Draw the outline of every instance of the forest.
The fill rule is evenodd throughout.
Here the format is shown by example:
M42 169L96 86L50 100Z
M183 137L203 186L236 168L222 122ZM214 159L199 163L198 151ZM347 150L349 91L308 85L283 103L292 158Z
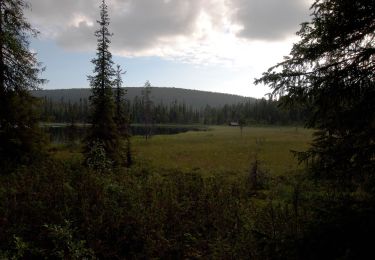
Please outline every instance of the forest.
M123 87L124 69L114 62L110 47L113 36L110 30L111 17L105 0L100 1L95 33L96 53L92 60L92 73L87 76L90 87L88 96L75 95L75 100L39 94L46 79L41 78L42 67L35 52L30 49L30 38L39 35L23 14L31 5L27 0L0 0L0 259L372 259L375 217L375 2L368 0L353 1L341 0L314 0L310 8L311 20L300 25L298 42L294 43L289 56L263 73L253 84L267 84L272 90L267 99L245 99L241 97L195 91L179 90L187 99L171 98L163 101L153 96L158 90L148 80L136 95L129 97L129 88ZM80 138L68 137L59 143L52 140L46 126L85 130ZM186 127L186 131L167 135L157 134L153 128L169 126ZM193 104L186 93L204 96L203 101ZM132 131L134 125L142 126L142 136Z
M183 103L194 108L203 108L207 105L214 107L218 107L226 105L232 105L240 103L250 102L256 100L254 98L235 95L198 90L164 87L155 87L151 86L151 98L154 104L170 104L175 102L179 103ZM63 101L65 102L78 103L82 100L89 99L92 91L88 88L76 88L72 89L42 89L31 91L32 95L39 98L45 98L55 103ZM136 97L141 98L144 86L139 87L126 87L126 100L133 101Z
M208 103L210 98L217 98L213 95L207 94L205 103L197 104L188 104L183 100L179 101L175 100L169 103L159 102L151 95L150 100L152 101L151 114L151 119L154 124L193 124L220 125L242 121L247 124L252 125L256 124L281 125L303 125L303 121L308 112L300 108L293 108L283 109L279 107L279 102L275 100L258 99L245 99L244 97L242 102L231 104L224 103L228 100L223 97L223 105L211 106ZM40 108L40 120L44 122L69 123L89 123L89 103L88 98L81 98L77 101L72 101L64 96L57 98L44 95L41 101ZM140 124L144 122L144 105L141 96L136 95L132 100L126 99L124 108L129 116L130 122ZM154 87L151 91L151 94L160 90ZM164 97L168 97L167 91L164 91ZM74 96L75 91L70 90ZM188 95L189 90L184 90Z

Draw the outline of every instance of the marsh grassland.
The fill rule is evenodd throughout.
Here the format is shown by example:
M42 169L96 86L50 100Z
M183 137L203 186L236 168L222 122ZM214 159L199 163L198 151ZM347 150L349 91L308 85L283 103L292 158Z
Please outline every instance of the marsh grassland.
M301 127L244 127L242 131L242 135L239 127L220 126L211 126L208 131L193 131L172 135L157 135L146 141L145 139L140 136L133 137L133 148L135 156L139 160L149 164L154 168L161 169L177 169L185 171L198 170L206 174L223 173L234 174L247 171L254 160L258 159L264 167L273 175L278 175L298 169L298 163L290 151L292 150L301 151L306 150L312 138L313 131L305 129Z

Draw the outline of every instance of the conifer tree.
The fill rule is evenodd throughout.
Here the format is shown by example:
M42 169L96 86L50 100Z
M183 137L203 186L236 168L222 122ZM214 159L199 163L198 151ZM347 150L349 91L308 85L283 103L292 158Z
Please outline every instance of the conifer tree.
M152 109L153 103L150 96L151 92L151 85L149 81L146 81L144 88L142 91L142 95L143 115L143 119L145 130L145 136L146 140L151 136L152 130Z
M100 20L97 21L99 27L95 33L97 40L97 48L96 57L91 61L94 65L93 76L88 76L92 92L90 97L91 113L91 128L86 139L86 159L90 159L91 149L97 146L98 143L103 147L106 158L117 164L120 160L119 155L119 136L116 125L114 121L114 105L113 92L115 72L113 66L112 55L109 50L110 38L112 35L109 31L108 27L110 21L108 13L108 8L104 0L102 0L102 3L100 7Z
M128 117L126 113L126 109L125 107L126 103L125 97L126 93L126 89L122 88L122 76L127 72L123 72L119 64L117 67L115 74L116 74L114 83L115 87L114 96L115 94L115 115L114 119L117 126L119 132L121 136L126 135L128 131L128 121L129 121Z
M284 61L269 69L256 83L261 83L269 84L273 89L273 94L282 96L281 101L284 105L292 105L301 104L310 111L310 116L306 126L320 130L316 133L314 142L308 152L299 154L301 160L313 159L314 173L322 177L327 177L342 181L363 181L369 179L374 179L375 165L375 22L375 2L371 0L350 1L336 0L315 0L311 8L312 12L312 21L303 24L298 34L302 39L294 45L289 57L286 57Z
M124 156L123 161L127 167L131 166L132 162L131 148L130 137L130 120L128 112L126 108L126 102L125 97L126 93L126 89L122 88L122 76L127 72L123 72L119 64L117 66L115 82L115 115L114 119L117 126L118 131L121 137L121 141L122 145L121 152Z
M37 60L36 55L29 50L29 39L36 36L38 32L32 28L24 16L24 9L29 8L29 4L23 0L0 0L0 103L1 107L0 112L0 156L1 160L0 164L7 163L28 163L38 155L39 155L44 141L37 123L37 118L35 112L36 99L31 96L30 91L37 88L46 81L38 77L43 70Z

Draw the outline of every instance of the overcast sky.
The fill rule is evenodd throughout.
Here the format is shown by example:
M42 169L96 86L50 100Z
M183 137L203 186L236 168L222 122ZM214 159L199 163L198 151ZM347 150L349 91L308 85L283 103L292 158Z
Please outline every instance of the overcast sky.
M289 54L292 44L298 40L295 34L302 22L309 20L309 12L310 0L107 0L111 22L109 30L113 33L111 48L115 62L121 65L127 72L124 78L124 86L141 86L148 80L155 86L186 88L237 94L246 96L261 97L269 91L266 87L253 85L253 80L271 66L282 60L282 57ZM47 67L43 76L49 80L46 89L88 87L87 75L91 74L93 66L89 61L95 56L96 40L93 34L96 28L101 0L31 0L31 8L26 14L33 26L41 32L38 39L32 41L31 47L38 53L38 58Z

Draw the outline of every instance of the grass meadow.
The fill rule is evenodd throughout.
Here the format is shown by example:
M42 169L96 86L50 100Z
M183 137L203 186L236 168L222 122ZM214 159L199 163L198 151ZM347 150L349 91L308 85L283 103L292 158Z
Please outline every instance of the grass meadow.
M210 126L207 131L191 131L183 133L168 135L155 135L147 140L141 136L133 136L131 140L133 153L136 163L144 165L158 171L175 169L185 172L198 171L208 175L215 174L240 174L248 171L255 159L259 161L263 170L267 171L271 176L277 176L297 170L300 166L290 151L303 151L307 149L312 138L313 130L305 129L301 127L244 127L241 134L240 127L218 126ZM50 150L55 158L63 160L82 160L81 145L59 144L53 144Z
M263 168L268 171L271 175L278 175L298 169L298 163L291 153L290 150L302 151L307 149L312 138L313 131L298 127L244 127L241 134L240 128L236 127L222 126L211 126L208 131L194 131L172 135L157 135L146 141L142 136L136 136L132 138L132 145L135 157L139 161L149 164L152 168L161 169L178 169L184 171L198 170L208 174L222 173L235 174L248 171L253 161L257 158L260 162Z

